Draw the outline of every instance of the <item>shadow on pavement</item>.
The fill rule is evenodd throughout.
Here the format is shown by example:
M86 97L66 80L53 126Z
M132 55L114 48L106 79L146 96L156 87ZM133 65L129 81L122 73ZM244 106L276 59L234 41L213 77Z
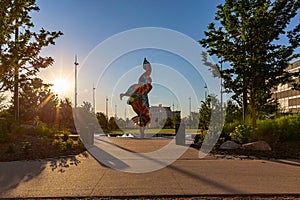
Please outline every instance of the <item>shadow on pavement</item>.
M92 146L88 150L93 157L102 158L101 161L101 163L98 159L94 159L96 160L104 167L112 168L112 169L117 167L119 170L124 169L128 167L128 165L114 156L101 149L96 146ZM102 142L106 142L102 140L100 139L98 139L94 141L95 143L95 145L97 145L97 142L101 141ZM106 141L107 146L108 145L112 145L115 146L114 144L108 143Z
M22 182L26 182L36 177L46 168L46 164L40 161L14 161L12 162L4 162L0 164L0 197L7 191L17 188L20 183Z
M52 170L53 171L57 170L58 172L63 173L65 172L65 169L70 167L71 166L76 166L80 164L82 162L76 158L78 157L74 155L72 155L70 156L63 157L52 159L50 161L50 166ZM90 155L86 152L84 152L77 156L82 156L86 158Z
M170 165L165 168L168 168L176 172L176 173L180 173L204 184L214 186L212 187L218 188L226 192L226 193L239 194L243 194L244 192L235 188L217 182L213 180L211 180L200 175L181 168L173 165ZM148 159L158 163L159 164L166 164L162 161L153 159L144 154L134 151L131 150L124 147L120 147L120 146L116 144L111 144L113 145L129 152L134 153L144 159ZM101 161L97 161L100 163L106 166L106 167L110 167L111 166L110 162L108 165L104 159L105 163L101 163ZM102 152L100 153L103 153L108 154L101 149ZM123 166L124 168L127 166L124 162L125 166ZM122 162L123 163L121 160L118 160L118 162ZM114 169L113 166L112 169Z

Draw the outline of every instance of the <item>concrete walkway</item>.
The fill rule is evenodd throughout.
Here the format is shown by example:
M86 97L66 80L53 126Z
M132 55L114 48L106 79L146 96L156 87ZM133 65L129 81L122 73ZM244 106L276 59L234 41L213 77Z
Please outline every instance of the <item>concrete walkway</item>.
M89 153L57 159L53 159L32 161L26 161L4 162L0 163L0 198L43 197L72 197L109 196L150 196L199 195L240 194L295 194L300 195L300 161L282 160L238 160L216 159L212 157L207 157L203 159L198 159L198 151L190 147L183 156L172 164L162 169L147 173L128 173L114 170L103 165L93 158ZM122 148L137 152L147 152L156 148L160 148L168 143L168 140L134 139L115 139L115 143Z

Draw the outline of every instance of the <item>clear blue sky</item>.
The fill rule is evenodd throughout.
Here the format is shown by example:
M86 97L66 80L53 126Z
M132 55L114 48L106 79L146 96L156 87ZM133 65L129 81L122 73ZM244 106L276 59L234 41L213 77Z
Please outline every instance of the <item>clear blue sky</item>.
M43 55L50 55L56 60L52 67L42 71L41 76L50 82L55 78L60 77L67 78L70 82L74 82L74 55L78 54L78 61L81 68L87 57L97 45L112 36L121 32L131 29L145 27L161 27L177 31L184 34L197 41L204 37L204 33L207 29L207 25L213 20L217 5L224 2L220 0L110 0L38 0L37 3L40 8L40 12L32 14L34 23L37 29L43 27L47 30L54 31L61 31L65 34L56 41L56 46L48 47L43 51ZM112 116L115 112L115 103L117 106L117 112L120 117L124 117L125 107L127 108L127 116L133 113L128 112L132 109L126 104L126 100L120 101L117 96L119 92L125 89L131 84L137 82L138 76L142 73L141 66L144 55L148 57L150 62L154 62L156 66L167 65L164 69L168 70L168 66L175 70L186 79L194 79L192 87L197 94L195 95L191 94L189 90L179 87L174 91L169 88L164 88L162 85L156 84L150 94L150 104L155 105L161 103L167 106L174 104L175 109L178 107L182 112L184 117L188 114L189 96L192 96L192 111L196 111L204 97L203 80L193 71L192 67L184 67L180 69L180 65L190 65L183 59L170 53L157 50L145 50L130 53L112 64L111 69L106 72L107 74L100 81L94 78L89 78L88 74L80 73L82 79L79 91L79 106L84 99L92 102L92 88L93 82L97 84L96 97L97 111L105 111L105 96L109 95L110 103L109 112ZM155 83L157 79L163 79L162 75L154 70L152 75ZM125 70L113 81L113 75L116 74L119 68ZM129 59L133 62L127 64L127 68L118 62L126 63L125 59ZM73 98L73 83L67 96ZM170 79L170 81L184 87L175 79ZM174 97L176 96L186 103L180 103ZM126 77L126 70L132 73ZM95 68L99 66L95 62ZM114 94L110 95L113 90ZM111 88L107 85L111 84ZM118 84L123 87L116 86ZM178 96L180 92L182 96Z

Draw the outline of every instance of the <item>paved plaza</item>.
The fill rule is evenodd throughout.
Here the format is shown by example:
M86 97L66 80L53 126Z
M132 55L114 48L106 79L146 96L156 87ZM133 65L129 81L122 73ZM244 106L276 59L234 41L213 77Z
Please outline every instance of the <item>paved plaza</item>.
M6 198L37 197L83 197L146 196L181 196L186 195L190 196L205 195L252 194L289 194L300 195L300 161L296 160L225 159L216 159L216 157L208 156L202 159L198 159L198 150L189 147L187 151L177 160L170 165L155 171L144 173L129 173L118 170L112 169L103 163L99 162L90 154L86 152L77 156L72 156L56 159L25 161L4 162L0 163L0 198ZM146 139L116 138L111 140L121 149L137 153L147 153L163 147L172 141L169 139ZM121 162L129 165L126 159ZM145 158L141 157L136 161L141 161Z

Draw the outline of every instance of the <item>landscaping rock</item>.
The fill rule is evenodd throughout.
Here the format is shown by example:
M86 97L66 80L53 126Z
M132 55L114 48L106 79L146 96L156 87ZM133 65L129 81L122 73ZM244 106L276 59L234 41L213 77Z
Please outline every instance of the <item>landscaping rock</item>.
M256 141L258 142L246 143L248 144L243 144L242 147L247 150L251 150L266 151L270 151L272 150L269 144L264 141Z
M241 159L248 159L249 157L245 155L244 155L237 156Z
M236 143L232 141L227 140L229 141L224 142L219 148L223 150L230 150L237 149L241 148L241 145Z

